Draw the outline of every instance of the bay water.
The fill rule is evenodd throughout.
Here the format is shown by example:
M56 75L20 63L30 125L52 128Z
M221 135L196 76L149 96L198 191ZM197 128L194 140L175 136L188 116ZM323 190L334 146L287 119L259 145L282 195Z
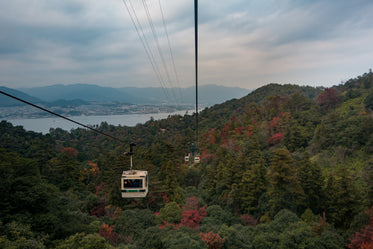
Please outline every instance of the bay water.
M99 125L103 122L107 122L109 124L117 126L119 125L132 127L138 124L143 124L153 118L155 120L165 119L170 115L184 115L188 113L192 114L194 112L185 110L171 113L162 113L140 114L109 115L101 116L77 116L67 117L75 121L88 126ZM24 129L30 131L39 132L44 134L49 133L50 128L60 128L68 131L81 127L79 125L64 119L57 117L51 117L49 118L20 119L12 119L6 120L14 125L12 126L23 126Z

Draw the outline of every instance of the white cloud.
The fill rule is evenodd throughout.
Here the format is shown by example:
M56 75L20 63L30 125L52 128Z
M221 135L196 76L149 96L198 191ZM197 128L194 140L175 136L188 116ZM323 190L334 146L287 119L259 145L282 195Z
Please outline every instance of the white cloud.
M200 16L199 36L200 84L214 83L253 88L271 82L308 84L337 84L340 80L359 75L373 66L371 60L373 53L370 48L372 43L373 3L367 0L346 1L334 1L256 0L251 1L243 0L221 1L206 0L200 1L199 12ZM122 1L116 0L97 1L93 0L16 0L0 2L0 33L5 35L0 37L0 67L1 83L13 87L60 83L70 84L77 83L104 83L108 85L118 87L126 85L159 86L154 72ZM193 1L181 0L161 0L170 40L181 86L189 86L194 84L194 52ZM160 45L173 81L174 77L160 10L157 0L147 2L157 32ZM156 59L160 63L157 48L152 36L142 1L131 0Z

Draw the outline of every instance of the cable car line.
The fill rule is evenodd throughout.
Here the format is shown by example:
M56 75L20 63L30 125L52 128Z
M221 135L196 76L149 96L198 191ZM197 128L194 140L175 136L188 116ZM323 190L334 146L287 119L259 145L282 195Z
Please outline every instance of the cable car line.
M109 137L120 142L124 143L126 142L122 140L109 134L105 133L86 125L80 123L76 121L61 115L51 111L42 107L29 102L25 100L19 98L7 93L0 91L0 93L14 99L29 105L54 115L69 121L86 128L91 130L102 135Z
M199 125L198 104L198 0L194 0L194 17L195 43L195 143L191 145L191 153L188 153L184 158L185 163L188 163L192 162L193 164L200 163L199 148ZM190 160L190 155L194 156L194 161Z
M148 57L152 64L154 70L156 74L162 88L165 94L168 99L170 98L166 85L165 81L160 70L157 62L145 34L140 21L139 20L138 16L135 9L132 4L131 0L128 0L129 3L132 10L133 16L132 15L127 6L125 0L124 1L124 2L127 8L127 10L135 27L137 31L141 30L141 35L139 31L137 33L147 53Z
M156 46L163 66L166 77L168 81L168 87L170 88L173 95L175 101L178 103L178 100L176 96L173 88L172 83L168 69L167 65L164 58L162 50L160 46L158 37L154 24L153 20L152 20L148 6L146 2L146 0L142 0L143 5L145 10L148 22L151 29Z
M163 9L161 4L161 0L158 0L159 5L160 9L161 17L162 15L162 20L166 36L169 49L174 72L177 84L177 89L182 100L183 98L180 88L180 83L178 75L176 68L175 62L172 49L171 46L170 41L166 24L163 12Z
M130 9L126 1L127 0L122 0L126 8L132 22L135 28L137 34L140 40L145 51L154 71L163 91L165 95L168 100L170 98L167 90L164 85L164 81L162 75L161 75L159 70L155 59L153 54L150 49L149 44L145 36L144 32L136 14L135 10L130 0L129 1L129 3L133 12L133 14L132 14ZM137 20L138 26L136 23ZM141 35L140 33L141 30Z
M199 137L198 117L198 0L194 0L194 11L195 31L195 80L196 108L196 147L198 153Z

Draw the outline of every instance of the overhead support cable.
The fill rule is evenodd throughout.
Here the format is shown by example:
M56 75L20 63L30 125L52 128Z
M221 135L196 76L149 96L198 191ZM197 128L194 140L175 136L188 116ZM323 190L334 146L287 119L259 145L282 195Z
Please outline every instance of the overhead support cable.
M144 48L147 52L149 58L151 62L154 67L153 68L155 72L158 77L160 84L164 91L167 98L170 98L167 88L166 83L163 77L158 65L157 60L156 60L145 34L140 21L136 13L136 11L131 1L132 0L128 0L133 13L135 18L133 20L137 21L133 22L136 28L136 24L136 22L141 32L141 36L138 32L139 37L145 42L143 42ZM129 14L131 15L130 11Z
M177 87L179 94L181 98L182 99L183 99L182 92L181 94L180 87L180 83L177 70L176 67L174 58L173 53L171 46L171 45L168 32L167 27L164 16L163 9L161 4L161 0L158 0L163 24L166 36L169 49L174 72L176 81L177 83Z
M166 77L168 81L168 87L170 88L174 98L175 102L178 103L178 99L175 94L172 83L171 79L166 62L161 48L159 42L158 36L155 28L154 23L151 16L146 0L142 0L143 5L145 10L148 22L151 29L156 46L163 66Z
M59 117L64 119L81 126L100 134L111 138L120 142L124 143L124 141L118 138L106 133L100 131L84 124L78 122L66 117L51 111L46 109L42 107L29 102L25 100L19 98L10 94L0 91L0 93L14 99L29 105L51 114Z
M199 135L198 118L198 0L194 0L194 12L195 32L195 85L196 105L196 146L198 152L199 139Z
M135 10L130 0L128 0L130 7L128 5L126 1L127 0L122 0L125 6L139 38L141 42L154 71L163 91L167 99L171 98L170 97L166 88L164 80L161 74L154 56L147 40L144 32Z

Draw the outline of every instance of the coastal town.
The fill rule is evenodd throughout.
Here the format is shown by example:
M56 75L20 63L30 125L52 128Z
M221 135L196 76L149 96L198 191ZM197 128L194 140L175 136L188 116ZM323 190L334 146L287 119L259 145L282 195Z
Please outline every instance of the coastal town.
M117 103L91 103L77 106L67 105L46 106L40 105L40 106L60 115L69 116L93 116L110 115L133 114L141 114L164 113L170 113L182 110L190 110L194 108L192 105L141 105ZM0 107L0 119L19 119L40 118L51 117L53 115L40 109L27 105L19 105L21 106L4 107Z

